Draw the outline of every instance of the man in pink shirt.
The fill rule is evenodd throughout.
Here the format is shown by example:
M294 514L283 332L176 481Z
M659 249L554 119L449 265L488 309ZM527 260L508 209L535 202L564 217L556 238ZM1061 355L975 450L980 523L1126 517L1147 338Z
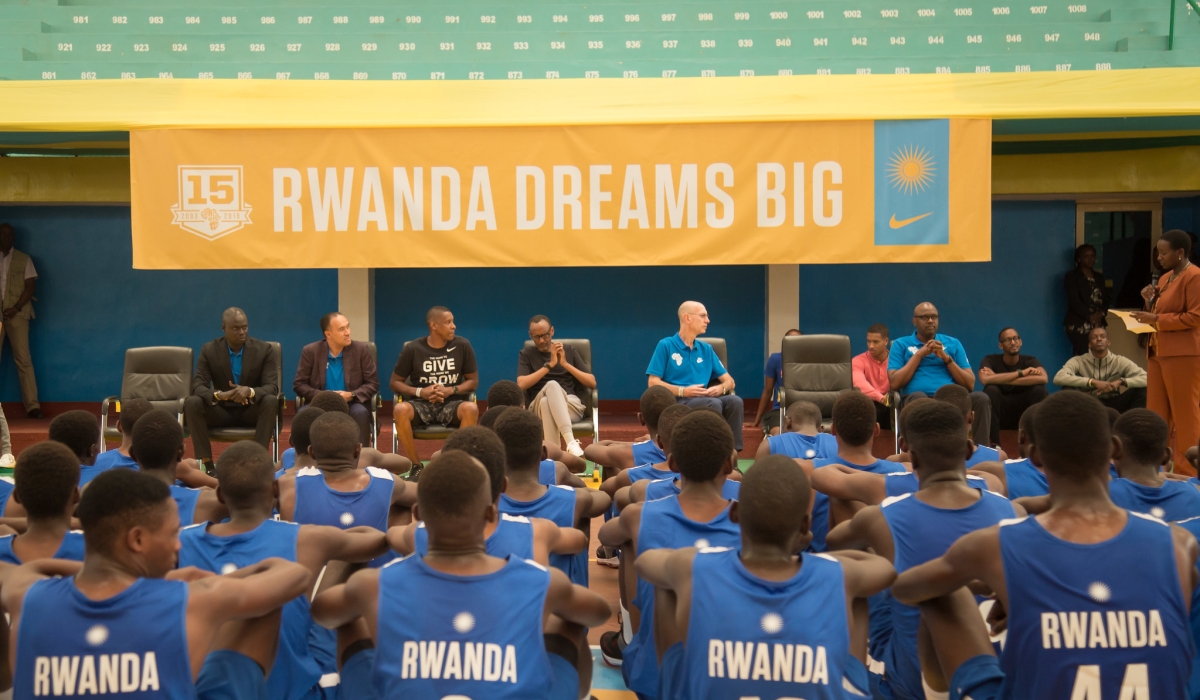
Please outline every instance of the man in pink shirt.
M866 335L868 350L852 359L853 386L875 402L877 420L881 428L887 429L891 427L891 417L892 413L888 399L888 395L891 390L887 370L888 363L889 331L886 325L877 323L869 327Z

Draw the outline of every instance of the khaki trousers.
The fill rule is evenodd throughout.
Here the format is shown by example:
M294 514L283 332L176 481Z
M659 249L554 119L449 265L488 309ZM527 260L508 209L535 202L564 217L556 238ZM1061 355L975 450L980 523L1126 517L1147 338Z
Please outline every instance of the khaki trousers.
M2 352L3 340L7 337L18 373L23 403L26 412L39 408L37 389L34 369L29 349L29 319L23 318L19 315L10 319L5 319L0 326L0 352Z
M573 439L572 423L581 419L584 413L584 405L578 397L572 394L567 394L558 382L550 380L536 396L528 408L542 419L544 440L557 444L561 436L568 442Z

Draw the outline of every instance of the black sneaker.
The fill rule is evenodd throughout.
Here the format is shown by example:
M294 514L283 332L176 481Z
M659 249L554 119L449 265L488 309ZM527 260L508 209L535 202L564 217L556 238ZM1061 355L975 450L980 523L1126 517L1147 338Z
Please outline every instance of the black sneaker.
M606 632L601 636L599 645L604 662L613 668L620 668L623 663L623 652L625 645L622 633L620 630Z
M409 482L418 482L421 473L424 467L423 463L418 462L412 466L410 470L403 479Z
M596 551L596 561L599 565L615 569L619 568L619 552L617 549L603 546L600 546Z

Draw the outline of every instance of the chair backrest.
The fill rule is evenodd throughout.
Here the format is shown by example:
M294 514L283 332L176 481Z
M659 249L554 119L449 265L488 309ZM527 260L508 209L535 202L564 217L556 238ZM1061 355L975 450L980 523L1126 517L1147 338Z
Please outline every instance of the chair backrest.
M725 338L711 337L704 336L697 338L697 341L705 342L710 345L723 366L729 371L728 357L727 352L727 344ZM718 378L711 376L707 386L713 386L720 383Z
M579 355L581 360L586 363L593 373L592 358L590 339L555 338L555 341L563 343L566 346L572 347ZM587 411L592 409L592 398L593 392L589 390L583 393L580 397ZM535 345L531 339L524 342L524 348L530 348Z
M783 371L783 407L797 400L806 400L817 404L826 420L831 417L833 403L841 392L852 389L851 348L849 337L844 335L817 335L790 336L783 338L781 351Z
M181 408L180 402L190 395L193 361L193 349L188 347L157 346L153 347L131 348L126 351L120 398L143 398L149 400L154 407L164 409L171 413L178 413Z
M266 341L271 348L272 355L274 359L277 368L279 368L279 384L280 392L282 395L283 389L282 349L280 343L275 341Z

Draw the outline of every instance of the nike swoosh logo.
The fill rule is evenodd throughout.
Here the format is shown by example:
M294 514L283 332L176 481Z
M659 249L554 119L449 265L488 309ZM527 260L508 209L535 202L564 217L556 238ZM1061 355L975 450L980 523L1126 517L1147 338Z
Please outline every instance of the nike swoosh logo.
M909 225L917 221L932 215L933 212L929 212L914 217L898 221L893 213L888 223L891 229L899 229Z

